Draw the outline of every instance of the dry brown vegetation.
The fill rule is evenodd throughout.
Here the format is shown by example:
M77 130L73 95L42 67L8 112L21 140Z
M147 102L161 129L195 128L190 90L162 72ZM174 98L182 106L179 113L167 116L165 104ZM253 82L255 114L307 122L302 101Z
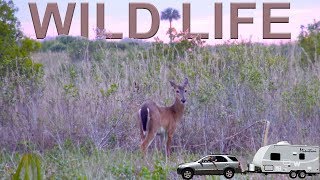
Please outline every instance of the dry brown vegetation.
M1 85L0 98L0 145L2 149L0 172L7 177L17 165L21 152L38 152L42 156L45 177L77 177L100 178L105 177L122 178L126 173L128 178L153 176L157 178L157 173L171 178L176 178L175 165L186 160L196 160L199 156L211 153L230 153L242 157L243 163L250 162L255 152L262 144L264 129L264 123L258 123L247 129L247 127L260 120L267 120L271 122L269 137L269 143L275 143L282 140L286 140L294 144L306 144L315 145L319 144L320 102L319 60L312 61L307 66L301 63L301 58L304 53L296 43L281 45L267 45L249 43L229 44L212 47L193 47L185 41L172 46L160 43L145 46L136 44L114 45L102 43L92 50L89 41L79 39L84 45L57 52L48 51L33 54L33 60L43 64L43 76L39 79L32 79L21 82L9 83L10 77L3 79L8 82ZM162 154L154 154L152 147L149 151L153 161L141 162L139 152L140 141L136 124L133 120L132 115L143 101L149 98L161 105L168 105L172 103L174 94L168 80L182 81L185 76L189 78L188 94L185 115L175 134L172 147L173 155L166 166ZM122 157L129 157L130 162L125 161ZM107 166L104 162L116 162Z

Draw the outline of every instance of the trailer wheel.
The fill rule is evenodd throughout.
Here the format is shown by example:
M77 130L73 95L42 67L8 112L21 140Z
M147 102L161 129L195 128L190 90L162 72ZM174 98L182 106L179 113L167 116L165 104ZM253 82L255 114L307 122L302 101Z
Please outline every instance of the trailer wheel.
M234 176L234 172L235 172L232 168L229 168L225 169L223 175L226 177L224 178L230 179Z
M289 176L289 177L293 179L297 177L297 172L295 171L290 171Z
M305 171L300 171L298 174L299 178L303 179L304 178L305 178L307 174L306 173Z

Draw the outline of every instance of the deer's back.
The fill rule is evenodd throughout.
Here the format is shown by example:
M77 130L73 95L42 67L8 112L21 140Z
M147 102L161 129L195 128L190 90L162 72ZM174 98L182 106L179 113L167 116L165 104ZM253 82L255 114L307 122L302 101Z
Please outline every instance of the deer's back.
M163 128L167 128L169 124L169 122L175 120L173 119L173 115L171 111L171 110L165 107L161 107L157 105L154 101L148 100L150 101L146 101L142 106L143 108L147 108L149 109L150 121L152 121L152 124L163 127Z

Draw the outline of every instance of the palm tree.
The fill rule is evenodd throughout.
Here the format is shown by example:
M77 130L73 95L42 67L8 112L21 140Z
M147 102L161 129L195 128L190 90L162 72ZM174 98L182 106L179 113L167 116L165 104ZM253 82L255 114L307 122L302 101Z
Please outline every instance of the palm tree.
M169 20L170 26L169 30L170 38L170 43L172 43L173 36L172 35L172 22L173 20L177 20L181 18L179 11L175 9L171 8L169 8L165 9L165 10L161 12L161 20Z

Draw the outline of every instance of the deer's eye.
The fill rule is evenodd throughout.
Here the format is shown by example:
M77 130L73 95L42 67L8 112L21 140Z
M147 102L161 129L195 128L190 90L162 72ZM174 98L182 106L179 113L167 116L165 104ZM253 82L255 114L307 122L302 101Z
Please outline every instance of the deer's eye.
M177 90L176 93L179 93L179 90Z
M184 91L187 92L187 90Z

